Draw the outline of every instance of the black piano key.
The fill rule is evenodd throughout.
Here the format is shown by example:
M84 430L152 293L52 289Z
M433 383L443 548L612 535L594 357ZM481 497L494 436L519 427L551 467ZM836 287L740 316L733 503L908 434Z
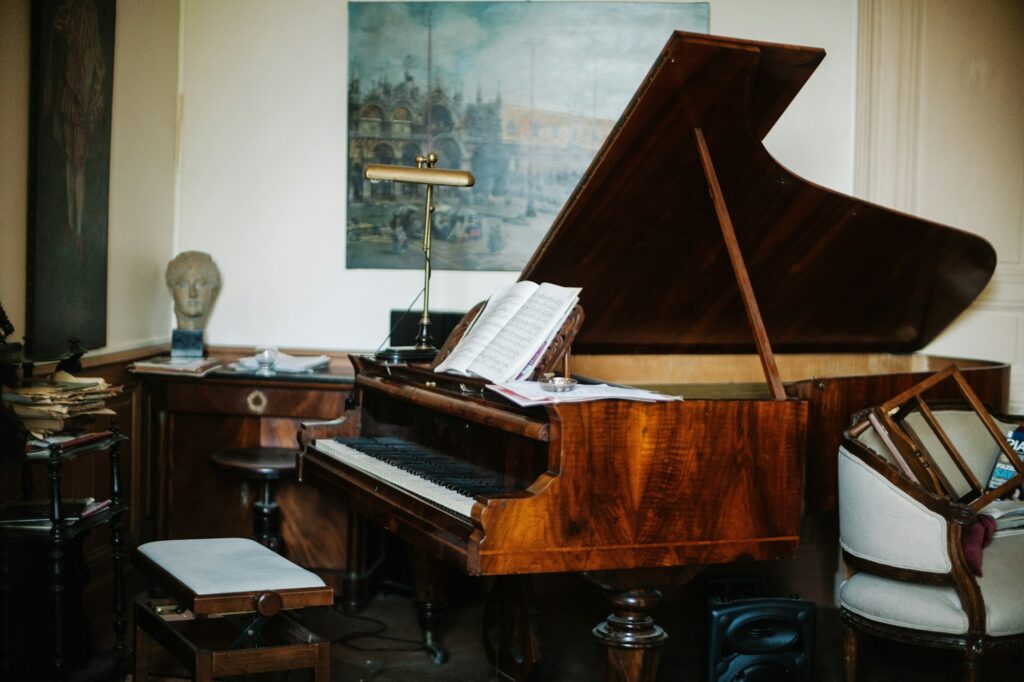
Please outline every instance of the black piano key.
M374 458L469 497L508 491L509 487L502 474L394 437L371 438L367 437L337 437L336 441Z

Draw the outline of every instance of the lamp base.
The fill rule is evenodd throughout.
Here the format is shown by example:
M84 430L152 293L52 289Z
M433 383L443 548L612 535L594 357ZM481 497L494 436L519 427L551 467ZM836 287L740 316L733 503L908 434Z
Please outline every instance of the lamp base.
M432 361L438 352L438 349L432 347L422 348L415 346L405 346L403 347L391 347L375 353L375 359L393 364L410 363L424 363Z

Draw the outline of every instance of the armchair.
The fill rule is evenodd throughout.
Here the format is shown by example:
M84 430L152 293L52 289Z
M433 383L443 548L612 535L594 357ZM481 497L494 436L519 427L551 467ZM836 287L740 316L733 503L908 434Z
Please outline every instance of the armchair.
M971 566L963 542L995 496L985 488L996 455L1003 447L1003 434L1020 424L1019 419L990 417L955 370L937 376L880 407L857 415L839 450L839 490L840 542L849 575L840 588L839 597L844 628L844 661L847 682L856 680L859 637L864 633L910 644L957 649L963 651L962 678L965 682L981 682L981 657L997 649L1024 649L1024 528L996 529L979 566ZM929 406L922 398L928 388L947 378L959 381L967 399L962 405ZM1024 482L1020 460L1014 455L1012 460L1018 473L995 494L1004 494Z

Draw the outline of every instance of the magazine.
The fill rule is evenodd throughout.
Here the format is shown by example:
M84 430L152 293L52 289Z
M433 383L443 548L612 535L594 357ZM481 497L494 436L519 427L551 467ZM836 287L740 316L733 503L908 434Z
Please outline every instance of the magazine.
M1004 452L1000 449L987 485L988 490L994 489L1005 483L1017 475L1017 470ZM1024 456L1024 430L1016 430L1016 429L1007 433L1007 440L1013 450L1020 456Z

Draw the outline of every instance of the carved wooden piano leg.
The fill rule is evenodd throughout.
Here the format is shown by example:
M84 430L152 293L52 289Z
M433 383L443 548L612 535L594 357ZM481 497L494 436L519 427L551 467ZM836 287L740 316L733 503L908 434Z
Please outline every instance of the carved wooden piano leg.
M415 604L419 613L419 622L423 636L424 645L428 654L437 666L448 660L448 653L436 639L436 633L441 615L447 604L447 568L444 563L410 545L408 550L415 591Z
M542 650L539 633L540 613L533 598L530 575L513 575L496 578L487 598L483 616L483 640L485 651L492 666L502 674L501 678L522 682L534 679L542 661Z
M603 647L602 678L605 682L651 682L655 680L660 653L660 648L669 636L645 613L656 606L661 597L660 591L653 589L636 589L607 593L615 611L605 621L594 628L593 633Z

